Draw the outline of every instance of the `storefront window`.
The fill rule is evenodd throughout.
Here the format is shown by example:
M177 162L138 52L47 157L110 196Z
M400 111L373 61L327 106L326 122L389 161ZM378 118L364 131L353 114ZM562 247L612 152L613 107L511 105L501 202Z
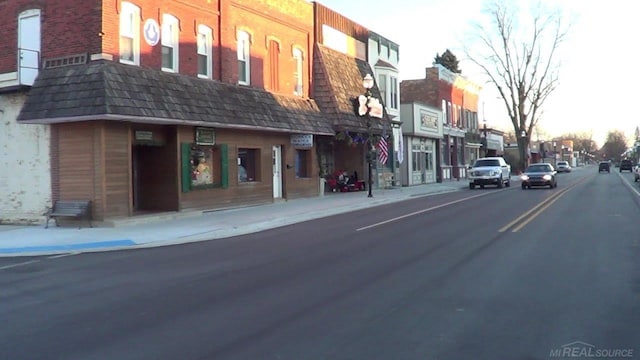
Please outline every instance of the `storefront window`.
M191 185L194 187L214 184L216 176L219 178L220 174L214 174L214 169L220 169L220 164L214 164L214 159L213 155L214 151L212 146L192 146L190 151L191 179Z
M310 164L311 154L309 150L296 150L295 169L296 177L301 178L310 178Z
M243 182L248 182L259 181L259 175L258 171L259 167L257 163L259 156L259 149L238 148L238 181L242 183Z

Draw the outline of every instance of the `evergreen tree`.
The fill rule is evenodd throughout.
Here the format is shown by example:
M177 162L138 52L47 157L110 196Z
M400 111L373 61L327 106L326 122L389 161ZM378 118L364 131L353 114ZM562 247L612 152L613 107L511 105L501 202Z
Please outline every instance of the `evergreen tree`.
M459 62L456 56L448 49L441 55L437 54L434 60L434 64L439 64L443 66L454 73L458 74L462 73L459 67Z

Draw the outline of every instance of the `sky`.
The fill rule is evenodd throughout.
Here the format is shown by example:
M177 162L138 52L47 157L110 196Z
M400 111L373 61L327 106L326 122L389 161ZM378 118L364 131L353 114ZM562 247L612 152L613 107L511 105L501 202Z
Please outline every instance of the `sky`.
M640 99L635 94L636 86L640 85L640 74L635 67L640 22L632 7L634 2L626 0L591 1L576 0L541 0L545 5L557 7L561 10L566 21L571 23L567 39L560 47L559 84L545 104L539 122L540 135L532 135L532 140L549 138L569 133L589 134L601 147L609 131L618 130L624 132L631 145L636 127L640 125L640 118L636 113L634 106ZM478 69L464 59L463 47L469 37L470 24L484 16L481 11L483 1L457 0L317 0L322 4L398 44L400 60L399 68L401 80L424 78L426 68L431 66L435 56L449 49L458 57L463 75L483 86L482 101L486 107L479 116L485 118L489 127L513 130L501 100L496 99L496 93L491 84L485 83ZM524 1L529 4L534 1L518 0L506 1Z

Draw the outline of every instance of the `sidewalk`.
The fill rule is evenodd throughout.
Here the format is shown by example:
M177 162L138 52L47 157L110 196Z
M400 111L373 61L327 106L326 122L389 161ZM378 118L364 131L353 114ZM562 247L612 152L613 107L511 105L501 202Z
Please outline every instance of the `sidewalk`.
M466 180L448 182L389 189L374 189L372 198L367 198L367 192L333 193L318 197L292 200L257 206L217 211L180 214L161 214L157 216L137 218L121 226L88 228L66 227L22 226L0 225L0 256L19 256L57 254L75 252L100 251L159 246L222 238L251 233L309 220L400 201L415 197L426 196L439 193L458 191L468 188Z

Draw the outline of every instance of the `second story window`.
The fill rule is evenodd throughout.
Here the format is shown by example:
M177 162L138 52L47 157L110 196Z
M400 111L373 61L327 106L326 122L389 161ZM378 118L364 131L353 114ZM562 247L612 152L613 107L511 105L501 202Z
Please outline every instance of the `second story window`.
M140 59L140 8L128 2L123 2L120 17L120 37L119 41L120 51L120 62L136 65L139 65Z
M398 81L396 77L391 76L390 79L390 84L389 88L390 92L390 108L393 109L398 109Z
M239 31L237 35L237 49L238 71L238 83L245 85L250 85L250 37L248 33L243 31Z
M279 64L280 44L274 40L269 40L269 55L270 77L270 86L271 90L276 92L279 91Z
M303 69L303 55L302 50L297 48L293 50L293 58L295 63L294 78L294 95L301 96L303 95L303 78L304 74Z
M163 15L161 45L162 43L162 71L178 72L179 46L179 22L174 16L166 14Z
M38 73L40 65L41 39L41 14L39 9L25 10L19 15L18 36L18 40L19 62L18 67L19 83L25 85L33 85Z
M380 74L378 77L378 88L380 93L380 97L384 104L386 105L388 101L387 98L387 75L385 74Z
M212 79L212 72L213 68L212 63L212 55L213 51L212 42L213 37L212 34L212 29L204 25L198 25L197 46L198 68L198 77Z

